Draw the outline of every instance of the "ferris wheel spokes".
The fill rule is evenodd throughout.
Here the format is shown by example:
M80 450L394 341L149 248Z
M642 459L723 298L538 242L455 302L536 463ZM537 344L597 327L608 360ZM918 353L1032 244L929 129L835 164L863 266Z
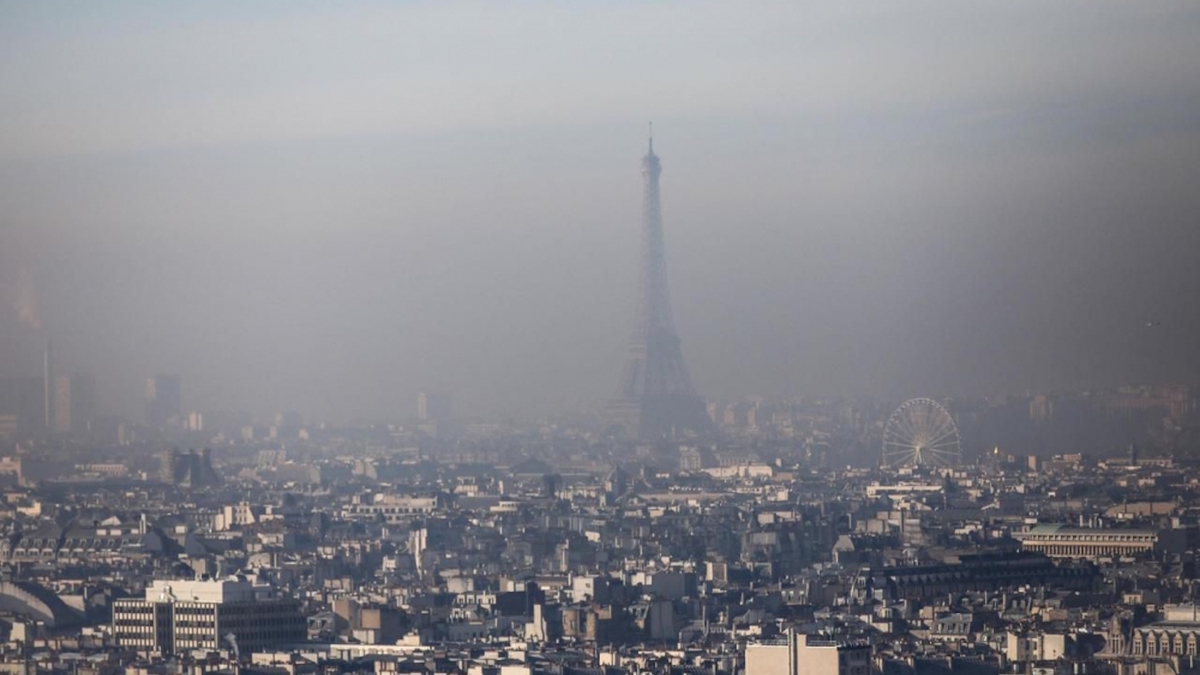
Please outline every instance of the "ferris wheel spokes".
M932 466L943 467L956 465L961 455L959 432L953 418L947 410L933 399L917 398L905 402L890 416L885 425L882 453L882 465L889 468L912 466Z

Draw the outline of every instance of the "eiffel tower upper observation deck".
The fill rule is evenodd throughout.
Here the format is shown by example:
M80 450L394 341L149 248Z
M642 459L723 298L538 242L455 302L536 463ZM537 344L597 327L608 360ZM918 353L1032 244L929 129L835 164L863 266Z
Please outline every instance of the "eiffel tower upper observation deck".
M709 428L705 400L696 393L687 370L674 324L668 289L659 188L661 165L650 138L648 152L642 160L643 200L642 254L638 302L633 333L629 340L627 362L615 397L605 409L606 417L611 423L625 428L626 432L647 440L671 437L687 430L699 432Z

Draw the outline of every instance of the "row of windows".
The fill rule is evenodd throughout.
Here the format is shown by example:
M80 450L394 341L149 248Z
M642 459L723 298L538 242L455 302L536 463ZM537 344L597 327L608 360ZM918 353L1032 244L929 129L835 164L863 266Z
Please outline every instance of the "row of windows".
M1068 541L1075 542L1079 541L1103 544L1121 541L1138 542L1154 542L1156 535L1127 535L1107 534L1103 535L1087 534L1055 534L1053 535L1027 535L1025 541L1034 542L1057 541Z
M176 632L189 633L236 630L236 631L257 632L274 628L291 628L302 627L308 625L302 617L297 619L285 619L274 621L236 622L221 622L218 626L217 622L175 622L172 627ZM115 620L113 624L115 629L119 632L123 630L141 632L147 632L155 629L155 623L123 620ZM162 630L166 630L168 626L158 626Z
M212 616L218 612L222 615L257 614L276 612L293 612L297 606L294 602L283 601L222 603L222 604L209 603L197 604L180 602L174 603L151 603L133 600L122 600L114 603L114 612L139 613L151 613L156 610L171 611L176 615L193 615Z
M1035 545L1027 545L1026 548L1053 556L1117 555L1125 555L1153 550L1153 545L1111 544L1107 545L1085 544L1039 544Z
M223 623L219 626L212 623L183 624L177 623L170 627L175 632L183 634L189 634L230 631L244 632L250 634L269 633L273 631L304 629L308 624L302 617L298 619L267 622L267 621L237 624ZM154 624L118 621L113 623L115 631L119 634L144 634L156 630ZM168 632L168 626L162 625L157 627L158 632Z
M212 616L216 613L216 608L211 606L207 607L197 607L176 605L173 612L178 616L196 615L203 616Z
M1197 656L1197 636L1190 633L1186 639L1186 653L1185 649L1185 640L1182 634L1176 633L1173 637L1167 634L1149 634L1139 633L1135 638L1133 645L1135 654L1145 653L1150 655L1163 654L1185 654L1191 656Z
M91 540L69 540L63 544L63 548L68 548L74 550L86 550L90 548L101 547L111 548L118 545L124 545L136 543L136 540L120 541L110 539L106 540L93 539Z
M421 508L393 507L376 507L372 508L365 508L356 512L362 515L375 515L379 514L390 515L413 514L420 514L431 513L435 510L433 507Z

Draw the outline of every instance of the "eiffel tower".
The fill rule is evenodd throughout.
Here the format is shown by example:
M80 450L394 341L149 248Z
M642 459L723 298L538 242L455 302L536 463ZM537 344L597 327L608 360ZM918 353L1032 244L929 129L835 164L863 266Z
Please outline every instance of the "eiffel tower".
M642 159L643 201L642 256L637 310L634 331L629 340L627 361L615 398L606 406L605 417L611 424L623 427L627 433L643 440L655 440L675 437L687 431L703 432L709 425L705 399L696 393L687 370L674 324L668 290L659 187L661 165L650 137L648 153Z

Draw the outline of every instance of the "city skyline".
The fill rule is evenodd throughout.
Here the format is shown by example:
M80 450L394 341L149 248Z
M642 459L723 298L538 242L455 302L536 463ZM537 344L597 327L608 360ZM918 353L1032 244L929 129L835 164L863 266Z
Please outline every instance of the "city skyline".
M194 5L186 27L153 7L71 14L51 3L14 11L3 27L1 82L19 105L0 136L0 295L0 368L37 374L45 334L53 337L62 369L93 372L106 409L137 419L142 411L141 381L157 372L178 373L187 384L188 408L303 411L322 418L387 417L424 388L452 393L459 413L497 418L602 408L626 352L620 343L638 273L639 185L629 161L643 152L645 120L655 118L658 144L672 149L663 206L670 215L673 301L696 388L711 398L876 395L896 398L1078 389L1132 382L1200 382L1200 323L1187 308L1197 284L1196 161L1200 151L1193 11L1187 4L1108 8L1082 16L1061 6L1045 7L1037 22L1007 3L985 4L982 19L962 8L759 8L736 12L707 2L679 13L661 5L604 14L575 5L460 20L452 10L258 5L233 14ZM477 71L458 59L478 43L496 53L491 70ZM188 80L206 92L206 116L188 99ZM557 49L578 59L573 70L541 58ZM387 91L408 91L426 104L414 107ZM301 27L326 41L310 45ZM82 49L89 59L62 61Z
M1191 0L848 3L790 0L420 2L0 1L0 672L69 675L1200 675L1200 189L1200 6Z

